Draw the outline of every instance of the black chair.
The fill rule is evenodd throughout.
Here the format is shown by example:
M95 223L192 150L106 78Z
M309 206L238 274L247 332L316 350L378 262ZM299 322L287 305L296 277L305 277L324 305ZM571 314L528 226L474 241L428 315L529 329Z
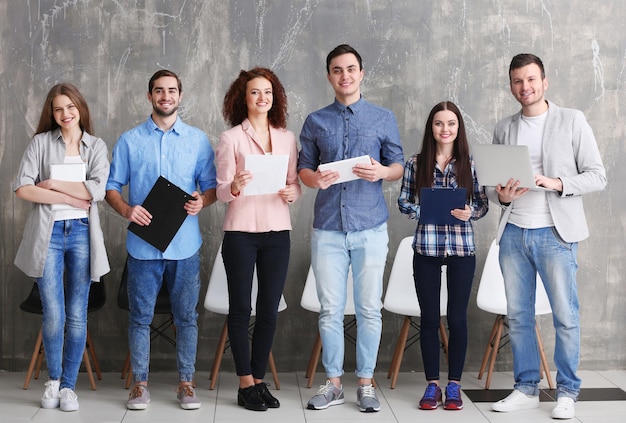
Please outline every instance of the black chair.
M34 379L38 379L41 369L45 353L42 341L42 330L40 328L31 359L23 387L24 390L28 389L32 377L34 372ZM83 354L83 359L92 390L96 390L95 380L93 375L92 366L92 361L98 380L102 380L102 375L94 346L88 329L85 350ZM88 304L88 314L103 308L106 301L106 292L104 279L100 282L92 283L90 288ZM37 283L35 282L28 297L20 304L20 308L25 312L42 315L43 314L40 294Z
M175 347L176 345L175 334L175 330L168 290L165 282L163 283L161 289L158 294L154 312L155 315L166 315L169 317L160 323L151 322L150 327L150 338L152 342L156 337L160 337ZM118 292L117 301L118 307L130 312L127 286L128 284L128 272L126 263L124 267ZM128 351L120 379L126 379L125 387L129 389L131 382L132 370L130 364L130 351ZM166 332L172 326L174 333L174 337L170 337Z

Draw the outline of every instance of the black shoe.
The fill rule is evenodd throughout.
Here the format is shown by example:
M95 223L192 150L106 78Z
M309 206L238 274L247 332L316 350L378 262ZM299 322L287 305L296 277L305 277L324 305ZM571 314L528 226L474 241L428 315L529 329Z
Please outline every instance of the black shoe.
M269 408L280 408L280 403L270 392L267 387L267 383L262 382L255 385L255 386L259 393L262 398L265 402Z
M244 407L249 410L258 411L266 411L268 407L255 385L245 388L239 388L238 393L238 405Z

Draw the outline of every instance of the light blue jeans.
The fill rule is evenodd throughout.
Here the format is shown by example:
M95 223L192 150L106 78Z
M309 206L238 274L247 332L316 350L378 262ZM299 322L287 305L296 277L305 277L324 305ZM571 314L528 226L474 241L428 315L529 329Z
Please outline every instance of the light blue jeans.
M312 267L316 280L317 293L321 304L319 319L319 330L322 342L322 361L328 378L343 376L344 348L344 311L347 298L347 280L350 264L352 268L354 285L354 299L357 323L356 362L356 375L360 378L372 378L376 364L382 329L382 300L383 276L388 248L387 224L383 224L373 229L346 233L313 229L312 237Z
M198 336L198 313L196 309L198 303L200 286L200 264L199 251L192 256L182 260L139 260L128 255L128 294L130 311L129 316L129 345L134 382L148 381L150 354L150 324L153 318L156 299L163 282L167 284L176 333L177 361L180 381L192 383L195 370Z
M508 223L501 238L499 259L504 277L508 308L507 312L514 363L515 388L528 395L538 395L538 385L540 378L540 359L535 331L535 305L536 272L541 276L551 305L554 326L556 333L554 360L557 370L557 396L567 396L576 400L580 390L581 380L576 374L579 362L580 344L579 308L576 279L577 265L577 243L568 243L562 240L554 228L524 229Z
M90 284L90 255L88 218L57 221L54 224L43 274L37 281L43 307L42 328L42 336L50 380L60 380L60 388L69 388L74 390L86 343L87 323L87 312Z

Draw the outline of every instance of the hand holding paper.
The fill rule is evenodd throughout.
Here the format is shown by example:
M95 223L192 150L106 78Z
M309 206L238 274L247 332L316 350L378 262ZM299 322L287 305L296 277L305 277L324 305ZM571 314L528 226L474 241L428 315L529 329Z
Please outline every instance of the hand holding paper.
M242 194L247 196L251 195L276 194L285 187L286 183L288 163L289 155L268 155L253 154L245 156L245 169L251 173L252 178L245 186Z
M351 181L359 178L360 177L353 173L353 167L357 164L371 164L370 156L366 155L357 157L318 165L318 170L323 171L327 170L331 170L335 171L339 173L339 177L333 184Z

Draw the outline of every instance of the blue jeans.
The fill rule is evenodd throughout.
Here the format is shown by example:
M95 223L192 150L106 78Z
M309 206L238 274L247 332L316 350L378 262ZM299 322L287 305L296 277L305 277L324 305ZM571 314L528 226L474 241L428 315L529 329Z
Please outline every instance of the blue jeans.
M448 301L446 310L449 334L448 351L448 380L460 382L463 372L468 342L467 317L467 309L474 276L476 261L475 256L430 257L414 253L413 262L414 280L421 311L420 324L420 344L426 379L428 381L439 380L440 349L439 328L441 318L440 303L441 281L441 266L446 265Z
M229 231L225 232L222 247L222 255L228 282L229 303L228 326L228 334L238 376L252 375L256 379L264 379L275 333L279 305L286 279L290 252L290 234L287 230L276 232L252 233ZM256 301L256 313L254 329L252 335L252 350L250 350L249 333L250 316L252 307L251 300L252 285L255 266L257 270L258 290Z
M37 281L43 307L42 328L42 336L50 380L60 380L60 388L74 389L86 344L87 322L87 312L90 284L90 265L89 224L87 218L57 221L54 224L43 274Z
M577 293L576 274L578 267L576 257L578 244L564 242L554 228L524 229L508 223L501 238L499 259L503 274L508 307L507 312L514 363L515 388L528 395L537 395L540 376L540 359L535 331L535 304L536 272L542 279L551 305L554 326L556 334L554 360L557 370L557 396L568 396L576 400L580 389L581 381L576 374L579 362L580 344L579 306Z
M388 248L388 239L386 223L372 229L347 233L314 229L311 237L312 253L311 265L315 276L317 293L321 306L319 318L319 330L323 347L322 360L328 378L343 376L344 348L344 311L347 298L347 279L350 265L352 268L354 287L354 299L357 323L356 362L356 375L360 378L372 378L376 364L382 329L382 300L383 276Z
M200 264L199 251L190 257L182 260L139 260L128 255L128 294L130 311L129 316L129 345L134 382L148 381L150 354L150 324L153 319L156 300L163 282L167 284L176 333L177 361L180 381L191 382L194 374L198 339L198 313L196 309L198 303L200 286Z

